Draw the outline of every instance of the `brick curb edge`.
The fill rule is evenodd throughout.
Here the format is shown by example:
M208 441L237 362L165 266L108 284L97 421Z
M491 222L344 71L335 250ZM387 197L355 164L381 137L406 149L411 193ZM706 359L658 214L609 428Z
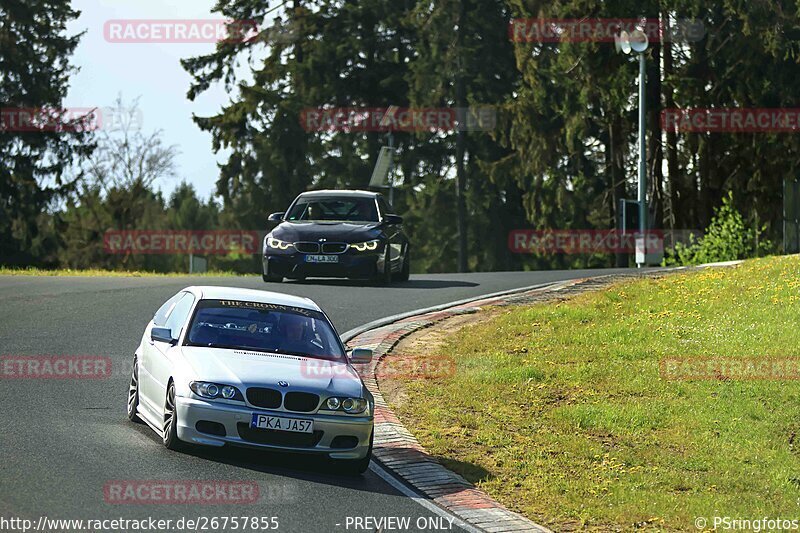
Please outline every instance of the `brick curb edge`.
M454 316L478 312L482 306L510 306L550 300L557 296L601 288L623 279L664 276L664 270L644 273L612 275L559 282L516 293L480 299L442 309L408 317L358 333L347 341L347 347L365 347L374 349L373 361L368 365L360 365L356 367L366 386L375 398L375 428L373 458L419 493L462 520L480 530L493 533L510 532L552 532L548 529L505 507L462 477L446 468L431 456L389 408L379 389L376 373L379 364L404 337Z

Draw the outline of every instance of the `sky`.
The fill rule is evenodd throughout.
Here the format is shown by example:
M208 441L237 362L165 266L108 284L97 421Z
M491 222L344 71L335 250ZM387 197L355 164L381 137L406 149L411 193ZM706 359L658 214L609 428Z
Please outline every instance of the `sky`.
M177 174L175 178L162 179L156 182L155 187L168 194L183 180L193 184L201 197L208 198L214 191L218 172L217 163L226 160L226 153L213 154L210 134L201 131L192 120L192 114L207 116L216 113L230 99L222 86L214 86L191 102L185 97L192 78L180 65L179 59L212 52L216 46L212 43L116 43L107 41L104 32L105 21L124 19L219 19L219 15L210 11L215 0L72 0L73 8L82 12L80 17L68 26L68 34L86 31L72 58L72 63L81 70L70 78L70 89L64 103L66 107L111 107L120 94L126 104L138 97L144 134L163 129L163 144L176 146L179 152L176 162Z

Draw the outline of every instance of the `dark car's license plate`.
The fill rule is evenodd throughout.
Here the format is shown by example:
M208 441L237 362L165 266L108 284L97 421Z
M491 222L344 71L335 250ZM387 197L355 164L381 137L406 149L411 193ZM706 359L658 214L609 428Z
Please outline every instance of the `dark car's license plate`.
M339 263L339 256L335 255L305 255L305 261L309 263Z

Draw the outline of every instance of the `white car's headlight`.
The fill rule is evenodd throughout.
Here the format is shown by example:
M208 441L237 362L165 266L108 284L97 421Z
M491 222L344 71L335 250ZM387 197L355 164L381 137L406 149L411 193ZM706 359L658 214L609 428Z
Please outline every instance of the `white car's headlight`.
M334 397L327 399L325 406L326 409L334 410L338 410L341 404L341 402L338 398Z
M326 400L321 409L335 411L342 410L349 414L358 414L364 412L368 405L368 400L361 398L343 398L331 397Z
M270 236L271 237L267 237L267 246L274 249L285 250L293 246L293 243L285 242Z
M377 249L379 245L380 241L378 240L373 240L369 241L350 244L350 247L360 252L369 251L373 251Z
M228 385L207 382L197 381L193 381L188 385L192 391L199 396L206 399L215 399L220 398L240 401L244 401L244 397L236 387Z

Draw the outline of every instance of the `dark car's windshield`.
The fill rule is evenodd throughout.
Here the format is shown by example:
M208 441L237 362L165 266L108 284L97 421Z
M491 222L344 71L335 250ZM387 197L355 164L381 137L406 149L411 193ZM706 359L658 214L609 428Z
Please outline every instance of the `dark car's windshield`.
M317 311L294 307L266 303L232 300L200 300L189 328L186 345L264 351L338 361L345 361L345 355L332 327L323 314Z
M300 197L284 218L289 221L341 221L364 222L378 222L379 218L375 200L369 197L310 197L306 198Z

